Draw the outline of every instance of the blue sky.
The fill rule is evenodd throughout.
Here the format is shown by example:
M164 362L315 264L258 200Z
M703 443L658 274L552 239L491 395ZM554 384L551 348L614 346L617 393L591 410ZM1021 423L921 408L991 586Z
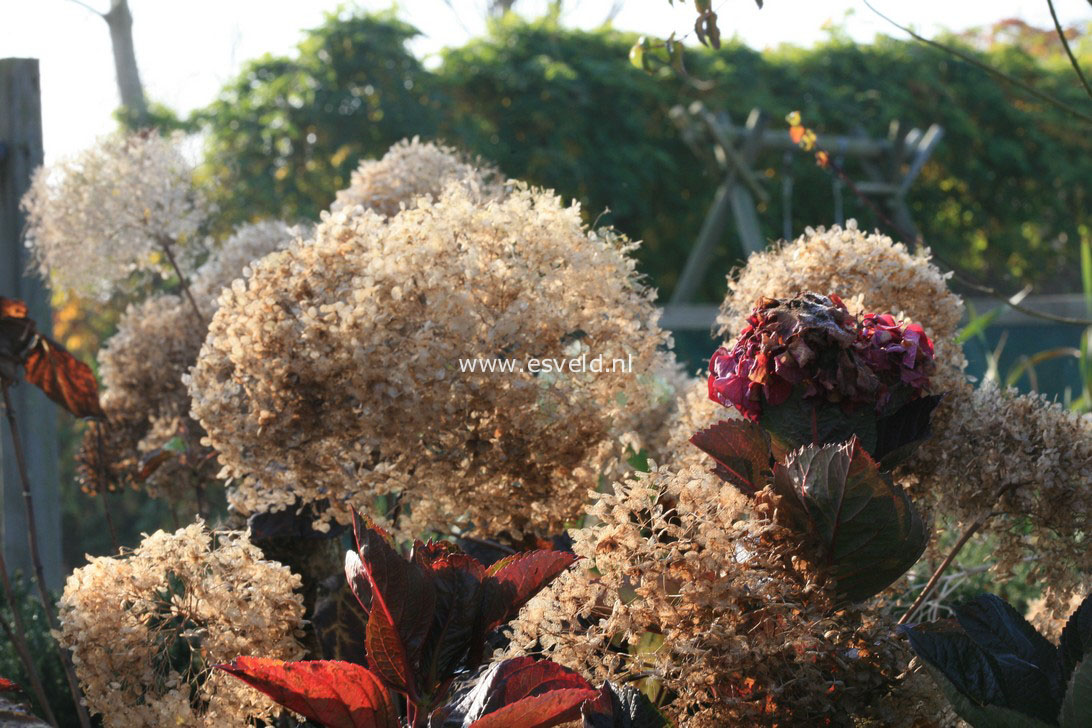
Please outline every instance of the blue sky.
M303 30L321 23L324 13L346 4L338 0L130 0L138 58L148 96L184 112L208 103L223 82L233 76L245 60L267 53L289 53ZM106 23L70 0L0 0L0 57L37 57L42 61L43 111L47 160L73 153L113 128L111 113L118 104ZM802 0L767 0L760 11L752 0L723 0L716 6L724 33L735 34L757 49L784 42L807 45L824 37L824 23L844 21L854 39L868 41L878 33L897 34L857 0L806 2ZM1051 23L1045 0L918 0L912 4L895 0L875 0L875 5L899 21L931 34L942 28L960 29L1014 16L1044 27ZM483 32L483 0L403 0L398 6L403 17L423 30L414 50L425 55ZM624 0L614 26L659 36L690 31L694 11L690 2L659 0ZM565 22L573 26L594 27L602 23L613 5L612 0L566 0ZM1092 22L1092 10L1086 0L1055 0L1064 23ZM545 8L546 0L521 0L517 7L533 15ZM354 5L370 9L387 9L392 3L360 1ZM110 0L84 0L89 5L106 10Z

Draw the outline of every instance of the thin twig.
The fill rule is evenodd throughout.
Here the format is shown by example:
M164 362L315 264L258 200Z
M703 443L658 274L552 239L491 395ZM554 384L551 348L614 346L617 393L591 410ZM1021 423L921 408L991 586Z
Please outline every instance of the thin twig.
M968 54L933 40L924 37L907 27L901 25L875 8L868 0L863 0L864 4L878 16L892 25L920 42L943 51L968 63L992 75L1020 88L1029 94L1059 109L1088 123L1092 123L1092 116L1056 98L1037 89L1033 84L1024 81L999 70L979 60Z
M909 608L900 618L896 624L902 625L907 622L923 603L935 587L944 573L967 542L984 524L989 517L988 513L975 520L963 533L930 578L923 589Z
M11 628L6 619L0 618L0 625L15 649L23 665L35 696L48 722L56 728L58 723L49 703L25 638L27 631L10 582L2 550L0 548L0 580L2 584L5 597L11 609L15 630Z
M897 624L901 625L907 622L919 608L935 587L941 577L968 541L994 514L991 509L984 512L967 527L926 584L922 591L904 614L900 618ZM998 502L1009 491L1019 487L1023 483L1010 483L999 489L994 499L994 503Z
M33 501L27 466L9 391L11 383L6 379L0 379L4 408L10 431L17 467L21 480L29 546L31 560L39 595L48 624L52 630L59 630L59 625L45 581L43 566L39 549ZM90 728L90 722L86 710L82 704L79 687L69 653L62 645L57 646L80 724L84 728Z
M188 299L199 321L203 324L207 321L201 311L191 291L186 278L176 260L172 248L172 241L164 236L160 236L158 241L161 247L178 277L181 288Z
M1055 9L1053 0L1047 0L1056 31L1073 68L1082 84L1087 94L1092 98L1092 89L1072 51Z
M85 3L80 0L68 0L71 2L82 7L92 13L100 17L105 19L106 15L93 7Z

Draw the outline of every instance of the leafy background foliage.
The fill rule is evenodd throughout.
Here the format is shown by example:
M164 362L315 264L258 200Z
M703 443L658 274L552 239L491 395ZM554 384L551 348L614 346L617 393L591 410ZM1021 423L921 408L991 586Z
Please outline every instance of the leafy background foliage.
M224 192L218 197L227 224L261 216L313 217L345 183L360 157L379 157L392 142L409 135L437 135L499 165L506 175L549 187L584 203L589 219L597 216L645 244L638 253L643 269L668 296L720 179L683 142L667 114L672 106L694 100L728 111L739 124L756 105L779 119L783 111L798 108L819 135L862 132L883 137L892 118L922 128L936 121L947 136L910 195L912 210L927 242L946 260L1002 285L1009 279L1078 288L1077 274L1064 263L1088 231L1082 210L1087 184L1082 164L1092 142L1056 110L1024 98L978 70L916 43L880 37L873 45L856 45L832 29L829 41L810 49L787 47L761 53L727 41L719 51L689 48L686 63L692 77L708 83L708 88L676 78L668 68L651 75L630 66L626 55L636 38L614 30L581 31L562 28L554 16L528 22L511 14L493 23L487 36L443 52L437 68L429 70L404 47L416 30L388 15L336 15L306 35L295 58L267 56L251 63L210 106L188 121L208 133L206 179ZM1011 25L949 40L964 43L988 63L1078 104L1080 91L1054 45L1034 42L1036 30ZM803 154L794 164L793 230L834 221L830 177ZM768 239L780 238L780 195L759 213ZM872 228L878 221L847 192L846 213ZM780 155L766 155L759 163L774 186L781 172ZM739 251L721 250L709 268L722 272L738 261ZM719 300L724 282L711 274L700 293L706 300Z

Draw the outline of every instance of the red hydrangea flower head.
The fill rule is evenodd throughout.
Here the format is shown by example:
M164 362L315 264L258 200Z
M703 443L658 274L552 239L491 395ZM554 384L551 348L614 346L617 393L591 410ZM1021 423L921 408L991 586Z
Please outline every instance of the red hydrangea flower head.
M747 419L758 420L765 406L777 406L790 398L797 386L804 398L818 398L851 411L860 406L872 406L878 414L887 406L896 390L901 390L907 401L922 395L934 370L933 345L919 324L902 325L889 314L866 314L858 320L850 314L840 297L805 293L788 300L760 299L732 348L720 347L710 360L709 395L723 405L736 407Z

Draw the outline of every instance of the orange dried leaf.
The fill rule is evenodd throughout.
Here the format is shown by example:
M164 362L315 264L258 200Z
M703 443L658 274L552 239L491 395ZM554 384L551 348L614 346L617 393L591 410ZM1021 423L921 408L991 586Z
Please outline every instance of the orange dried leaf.
M78 360L60 345L44 337L39 337L37 345L32 349L24 364L26 380L38 387L50 398L78 417L94 417L101 418L105 416L99 404L97 383L90 368Z

